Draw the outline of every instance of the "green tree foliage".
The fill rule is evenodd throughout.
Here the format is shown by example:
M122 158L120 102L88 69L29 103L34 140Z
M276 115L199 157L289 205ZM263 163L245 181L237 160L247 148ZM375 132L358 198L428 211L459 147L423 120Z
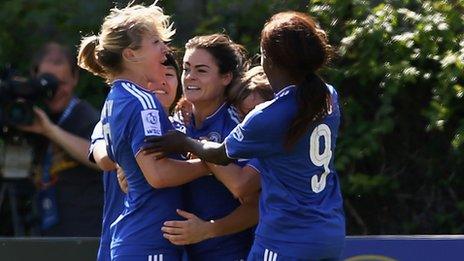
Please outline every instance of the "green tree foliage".
M328 1L312 1L309 12L316 16L339 46L339 58L335 63L334 69L328 71L329 79L339 87L344 107L344 124L337 148L337 169L341 171L348 221L349 233L399 234L420 233L463 233L462 221L464 200L462 191L464 168L463 154L464 117L463 87L464 53L463 17L464 1L387 1L380 3L359 0L347 1L332 0Z
M252 1L246 0L217 0L213 1L207 1L201 15L204 19L199 22L197 27L192 32L190 36L201 34L205 34L222 32L230 35L233 40L245 46L249 52L250 56L252 57L259 52L259 39L261 30L265 22L276 12L289 10L306 11L307 1L295 0L290 0L284 1L280 0L256 0Z
M353 0L273 1L208 1L201 15L206 18L201 20L193 34L212 33L222 29L235 40L245 45L252 55L258 51L259 34L263 24L273 13L284 10L297 10L307 12L314 16L326 30L338 54L331 67L322 72L326 79L337 87L341 95L343 110L343 123L336 153L336 165L341 177L342 187L346 202L347 228L349 234L462 233L463 225L459 221L463 218L464 194L457 188L462 187L464 170L463 149L464 122L463 83L463 1L430 1L408 0L374 1Z
M47 0L36 0L32 1L24 0L7 0L0 3L0 41L0 68L2 68L7 64L12 64L15 69L21 74L27 76L29 73L29 67L34 54L41 45L50 40L58 41L75 49L80 39L83 35L98 31L104 15L111 6L111 1L90 1L68 0L61 1ZM78 95L92 102L95 106L99 106L101 102L101 98L104 93L104 89L102 83L95 78L82 72L77 90Z
M390 0L386 1L348 0L233 0L207 0L195 1L165 0L160 2L178 26L178 34L172 45L180 47L191 37L198 34L225 32L248 49L251 57L258 52L260 31L266 20L274 13L285 10L296 10L309 13L316 18L327 32L338 54L329 68L321 74L339 90L343 112L342 127L339 137L335 161L343 187L348 234L397 234L462 233L464 226L461 221L464 217L464 148L464 0ZM112 1L44 0L17 0L0 2L0 65L10 62L26 74L32 53L46 40L57 39L75 46L83 35L98 32L102 19L113 5ZM102 81L83 72L78 90L79 95L98 105L103 96ZM118 6L124 5L129 1L117 1ZM149 3L153 1L134 1Z

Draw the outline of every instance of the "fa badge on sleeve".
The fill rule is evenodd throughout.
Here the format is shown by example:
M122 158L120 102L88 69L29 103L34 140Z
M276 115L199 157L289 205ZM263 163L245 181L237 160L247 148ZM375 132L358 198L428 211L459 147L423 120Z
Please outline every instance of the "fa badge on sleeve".
M159 112L160 111L151 109L149 110L145 110L141 111L141 114L145 136L160 136L162 135L160 119L159 118Z

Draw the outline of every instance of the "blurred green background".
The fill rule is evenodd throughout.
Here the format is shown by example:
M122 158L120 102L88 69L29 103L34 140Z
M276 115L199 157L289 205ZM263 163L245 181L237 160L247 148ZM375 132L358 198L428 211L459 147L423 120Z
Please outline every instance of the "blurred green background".
M435 1L403 0L378 1L348 0L279 1L274 0L164 0L159 3L172 17L177 29L177 34L172 44L180 48L191 36L223 31L248 48L251 57L257 53L260 31L265 21L274 13L284 10L298 10L313 15L328 33L332 44L338 51L338 55L327 69L322 72L324 78L338 89L341 99L343 117L335 159L337 170L341 179L349 235L378 234L464 234L464 88L464 0L439 0ZM80 0L2 0L0 7L0 65L13 64L23 75L27 75L31 56L44 42L52 39L77 47L82 36L97 33L104 17L112 6L124 7L128 1ZM77 93L80 97L86 99L99 108L103 100L106 88L101 80L82 71ZM149 3L153 1L134 1Z

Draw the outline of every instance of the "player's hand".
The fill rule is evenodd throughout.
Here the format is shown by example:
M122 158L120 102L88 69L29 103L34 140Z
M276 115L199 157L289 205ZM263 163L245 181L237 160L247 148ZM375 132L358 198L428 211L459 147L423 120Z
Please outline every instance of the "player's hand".
M173 244L178 245L185 245L197 243L210 238L211 223L203 220L199 218L195 215L191 213L181 210L177 210L178 214L187 219L182 221L166 221L161 229L163 232L163 236L167 239Z
M180 113L180 119L183 123L185 126L189 126L192 123L193 107L192 103L185 99L185 97L181 97L177 103L175 109L175 114L179 115Z
M179 131L169 131L164 135L160 137L159 136L153 137L148 137L144 139L146 145L142 146L143 153L148 154L153 154L158 159L167 155L174 153L179 153L181 154L186 152L186 149L185 149L188 137L183 133Z
M180 110L182 117L184 125L187 126L191 124L192 118L193 106L190 102L185 99L182 105L181 107L180 105Z

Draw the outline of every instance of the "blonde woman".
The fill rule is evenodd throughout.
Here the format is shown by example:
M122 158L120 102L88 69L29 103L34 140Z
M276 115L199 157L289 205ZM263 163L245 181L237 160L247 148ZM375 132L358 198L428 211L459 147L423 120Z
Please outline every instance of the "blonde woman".
M162 65L166 60L167 48L165 44L175 33L168 17L156 3L149 6L135 5L121 9L113 8L105 19L99 35L86 37L82 41L77 61L81 67L105 79L112 87L102 112L103 129L109 157L124 169L129 188L122 213L111 226L111 260L180 260L182 255L181 249L173 245L161 235L161 227L165 220L177 219L176 210L182 208L181 193L178 188L165 188L171 186L176 186L185 182L207 174L205 166L199 161L180 161L169 158L157 160L140 152L144 138L151 136L159 136L173 128L161 104L154 94L158 90L166 83L165 72L166 68Z

